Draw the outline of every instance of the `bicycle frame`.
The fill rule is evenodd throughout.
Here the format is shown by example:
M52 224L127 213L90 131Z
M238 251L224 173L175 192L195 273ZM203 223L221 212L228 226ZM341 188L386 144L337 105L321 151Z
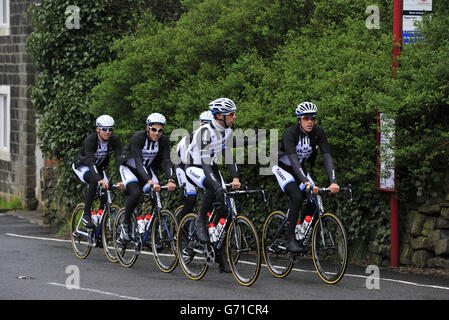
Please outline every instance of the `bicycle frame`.
M156 214L160 223L162 221L160 213L162 209L162 205L160 196L160 192L155 192L151 187L148 193L144 193L144 197L150 198L151 204L151 220L147 223L146 228L144 235L142 239L142 245L145 245L149 237L154 220ZM164 219L164 226L168 234L170 235L170 229L167 225ZM158 230L161 238L162 236L161 223ZM161 190L167 189L167 187L162 185ZM173 237L173 235L170 236Z
M92 229L91 234L79 230L79 227L82 222L80 218L76 227L76 232L81 235L87 237L92 236L93 234L93 230L95 230L95 239L99 239L99 238L101 234L101 227L103 223L104 217L106 215L102 215L101 219L95 229ZM108 189L107 191L106 189L107 199L105 211L109 211L107 212L110 213L110 209L112 205L112 200L111 191ZM98 185L96 193L96 198L99 198L103 196L105 191L104 192L100 185L99 187ZM115 188L113 189L118 188L116 184L111 187ZM115 212L114 214L114 219L115 217Z
M322 198L320 194L327 193L331 190L328 188L320 188L318 194L313 194L311 190L306 190L307 194L307 197L304 203L315 202L315 209L312 216L312 220L308 227L306 231L305 236L301 243L305 247L308 243L313 232L313 229L317 221L319 222L321 227L322 227L322 217L324 213L324 208ZM276 239L284 226L287 222L290 211L290 209L288 209L285 217L278 229L275 235L274 239ZM348 187L343 187L340 189L349 192L352 201L352 194L351 185L346 186ZM321 233L322 239L325 236ZM323 227L320 232L323 232ZM333 239L331 239L333 244ZM287 248L283 248L284 250Z
M108 188L108 190L106 190L107 199L105 211L109 214L111 213L112 199L111 192ZM101 233L102 233L102 229L101 227L103 224L105 215L104 213L101 217L101 218L95 231L95 239L100 239ZM102 188L100 186L100 190L98 196L100 197L104 195L104 192ZM114 211L113 214L115 220L116 216L115 212ZM113 184L113 188L117 188L117 186Z
M264 202L266 202L265 194L263 188L259 190L244 190L224 191L224 198L226 206L228 209L228 211L225 224L221 230L217 241L212 244L218 251L223 244L224 238L225 240L226 231L230 221L236 222L235 221L238 215L235 202L234 196L241 194L259 193L258 192L262 193L264 198ZM211 220L214 218L215 206L211 215ZM226 184L225 187L230 187L230 184Z

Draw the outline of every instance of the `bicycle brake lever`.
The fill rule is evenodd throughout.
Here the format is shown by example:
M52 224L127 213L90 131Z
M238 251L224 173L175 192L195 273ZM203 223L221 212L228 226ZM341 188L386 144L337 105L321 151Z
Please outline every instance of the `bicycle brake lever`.
M263 188L262 187L261 191L263 198L263 199L266 204L267 200L265 194L265 192Z

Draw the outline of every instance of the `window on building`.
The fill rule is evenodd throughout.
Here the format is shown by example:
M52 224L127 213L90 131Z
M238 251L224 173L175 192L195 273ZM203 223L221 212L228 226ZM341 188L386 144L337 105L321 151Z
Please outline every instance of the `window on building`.
M10 86L0 86L0 159L8 161L10 160L10 100Z
M5 35L9 35L9 14L10 16L9 9L9 4L10 0L0 0L0 36Z

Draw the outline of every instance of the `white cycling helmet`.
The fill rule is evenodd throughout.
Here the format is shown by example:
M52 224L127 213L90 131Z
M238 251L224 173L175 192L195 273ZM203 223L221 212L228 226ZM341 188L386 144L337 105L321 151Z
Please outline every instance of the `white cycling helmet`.
M108 115L100 115L96 120L96 126L99 127L113 127L114 125L114 121L112 117Z
M234 102L230 99L226 98L220 98L213 101L209 103L210 110L212 114L221 114L226 115L232 113L236 111L236 107Z
M155 124L160 124L164 126L166 125L166 119L162 114L158 113L153 113L149 115L146 120L147 125Z
M314 103L310 102L303 102L299 104L296 109L296 116L299 118L301 118L305 116L316 116L318 111L316 106Z
M211 122L213 120L213 116L211 111L209 110L207 111L205 111L200 114L199 121L202 122Z

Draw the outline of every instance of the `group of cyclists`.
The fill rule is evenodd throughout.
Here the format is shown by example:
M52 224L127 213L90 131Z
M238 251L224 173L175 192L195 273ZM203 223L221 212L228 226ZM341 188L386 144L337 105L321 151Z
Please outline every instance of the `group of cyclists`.
M79 179L88 186L85 196L83 222L88 229L94 227L91 217L91 209L98 184L104 189L109 189L109 182L105 170L113 153L122 180L119 184L122 189L126 189L128 195L125 205L125 218L120 227L120 236L118 241L130 241L130 217L137 205L142 194L152 187L154 191L159 192L161 187L153 169L156 165L163 164L167 181L167 190L172 191L176 189L175 174L179 186L184 186L184 206L181 213L181 217L193 211L197 196L197 188L205 190L196 223L197 237L203 243L209 242L207 213L215 206L219 218L225 217L225 205L224 200L225 184L218 167L217 161L222 152L234 145L233 130L237 108L234 102L228 98L220 98L210 102L209 109L200 114L200 127L181 140L175 148L181 161L174 169L170 156L170 147L168 138L163 134L167 119L161 113L151 113L146 120L146 128L133 134L128 145L123 148L119 137L113 134L114 120L110 115L101 115L96 120L96 131L86 137L75 158L72 168ZM307 161L313 168L319 148L330 183L329 190L335 194L339 189L329 145L324 130L314 124L318 111L316 105L310 102L302 102L296 108L297 123L286 129L279 145L278 164L273 166L272 170L282 190L289 197L289 205L287 250L295 254L304 250L294 236L296 223L303 200L305 188L311 188L316 194L318 190L304 165ZM237 165L232 156L227 166L232 180L230 184L233 190L241 187ZM221 272L231 272L222 246L217 255L217 260ZM104 207L107 199L100 199L100 207ZM252 143L245 140L245 145Z

